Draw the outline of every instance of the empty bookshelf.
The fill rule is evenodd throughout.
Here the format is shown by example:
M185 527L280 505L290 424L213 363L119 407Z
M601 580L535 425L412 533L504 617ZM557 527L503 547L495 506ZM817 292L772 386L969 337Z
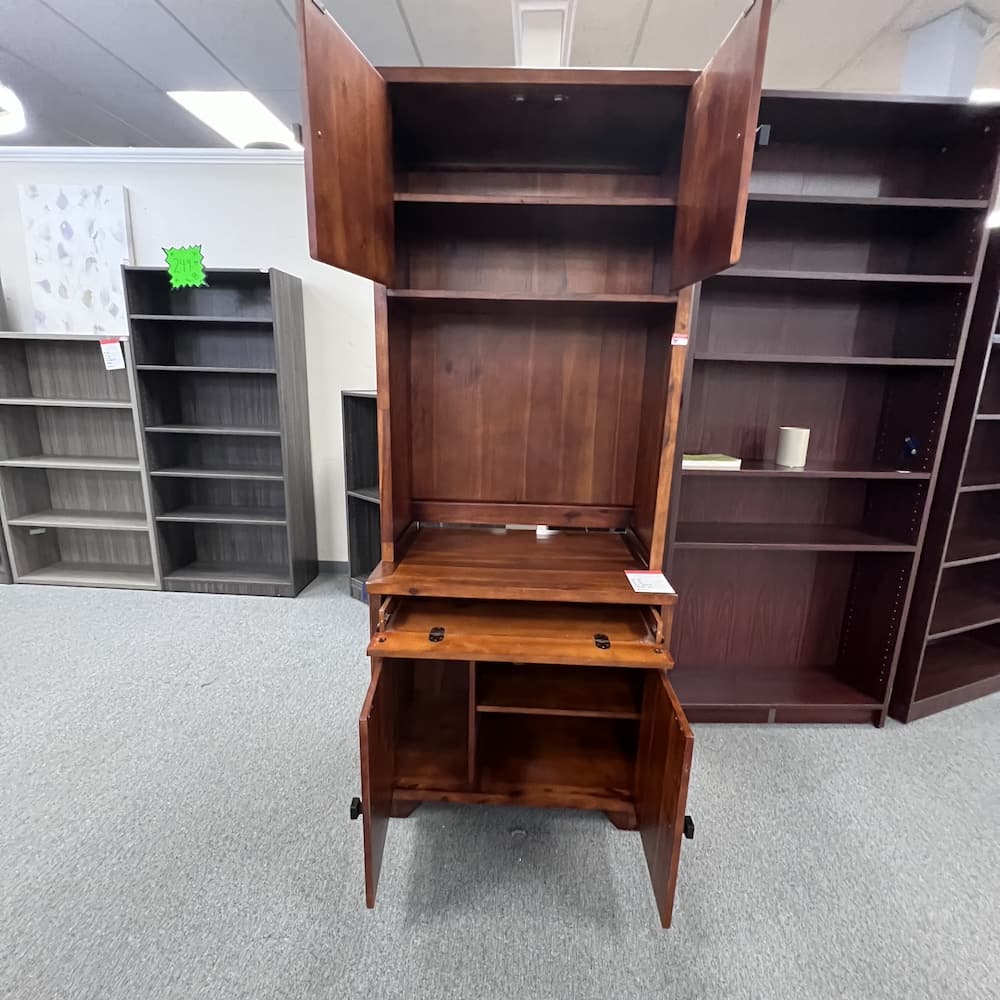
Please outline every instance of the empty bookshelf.
M126 267L125 281L141 418L146 443L157 539L166 590L292 597L317 575L317 559L301 285L297 278L277 270L208 269L206 287L172 289L166 269Z
M142 443L137 423L134 373L130 365L116 370L107 370L100 345L101 334L5 333L0 335L0 503L14 582L24 583L153 589L160 587L158 554L154 543L148 485L142 474Z
M367 600L366 580L380 560L380 538L377 406L376 391L342 391L342 399L349 576L352 596L360 600Z

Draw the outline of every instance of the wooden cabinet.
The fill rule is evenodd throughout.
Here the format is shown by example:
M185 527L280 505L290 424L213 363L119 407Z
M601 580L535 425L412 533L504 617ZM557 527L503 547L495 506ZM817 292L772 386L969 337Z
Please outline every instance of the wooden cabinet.
M685 356L696 282L732 265L740 255L770 1L752 2L704 71L468 69L373 69L321 6L308 0L299 7L307 112L306 153L311 253L315 258L375 280L381 560L369 579L372 675L360 725L367 902L373 906L388 826L424 801L569 807L604 811L617 826L640 831L660 920L669 927L682 837L693 830L684 815L693 739L669 679L675 593L635 591L626 571L662 571Z

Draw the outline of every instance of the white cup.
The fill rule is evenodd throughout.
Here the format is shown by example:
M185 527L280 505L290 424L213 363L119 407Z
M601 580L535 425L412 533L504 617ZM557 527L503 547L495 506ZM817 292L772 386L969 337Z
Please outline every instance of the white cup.
M776 465L786 468L799 469L804 468L806 462L810 432L809 428L782 426L779 430L776 458Z

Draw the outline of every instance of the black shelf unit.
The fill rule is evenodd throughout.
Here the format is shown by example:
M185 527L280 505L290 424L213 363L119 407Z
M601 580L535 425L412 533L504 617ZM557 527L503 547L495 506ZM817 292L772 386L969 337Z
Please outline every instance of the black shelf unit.
M380 517L377 402L375 391L342 391L342 403L349 572L351 595L359 600L368 601L364 582L380 560Z

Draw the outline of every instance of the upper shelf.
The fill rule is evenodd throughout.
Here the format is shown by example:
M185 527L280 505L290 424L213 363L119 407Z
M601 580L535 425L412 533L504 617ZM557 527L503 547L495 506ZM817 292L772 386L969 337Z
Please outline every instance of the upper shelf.
M676 596L634 592L624 571L645 568L629 548L624 534L604 531L562 531L543 536L524 530L437 528L421 525L405 554L392 571L379 564L367 582L368 592L381 595L438 596L568 602L649 605L673 604Z
M516 292L468 291L457 291L441 289L422 289L399 288L387 290L387 294L390 299L410 302L526 304L593 305L632 306L672 305L677 303L677 295L596 293L590 294L550 295Z
M695 355L696 361L814 365L839 365L854 366L942 368L955 367L956 359L908 357L873 357L838 355L774 354L761 354L726 352L700 352Z
M941 274L875 273L811 270L799 270L764 268L756 268L737 266L719 274L710 280L716 281L725 279L819 282L840 282L902 284L948 285L969 286L976 279L969 275Z
M867 207L941 208L948 209L983 210L989 206L989 199L918 197L905 197L870 195L845 195L814 193L772 193L750 191L749 198L750 202L832 205Z
M709 469L682 469L683 476L761 477L874 480L895 479L924 480L929 479L930 472L902 470L886 467L875 468L834 463L812 462L804 469L794 469L781 467L771 462L744 460L740 469L713 470Z
M586 207L632 208L668 208L676 205L676 199L664 196L644 196L549 194L505 194L454 192L396 192L394 198L397 203L460 205L484 205Z
M692 548L728 548L815 551L898 552L914 552L915 545L899 541L859 528L833 524L679 522L677 532L676 545L677 549Z

